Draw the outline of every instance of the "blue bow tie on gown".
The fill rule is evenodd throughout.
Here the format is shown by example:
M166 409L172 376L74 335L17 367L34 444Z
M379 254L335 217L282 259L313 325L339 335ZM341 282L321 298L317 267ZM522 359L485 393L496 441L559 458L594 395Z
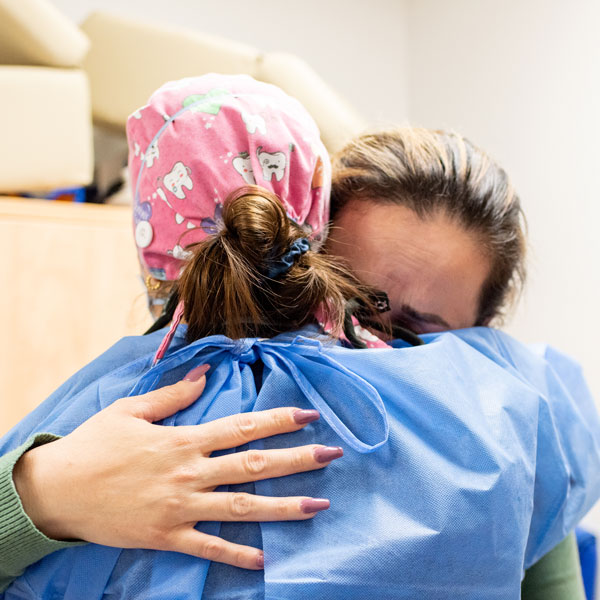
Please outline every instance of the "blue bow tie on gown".
M185 327L180 327L170 351L158 365L151 367L153 354L164 332L137 338L126 338L79 372L1 440L0 451L6 452L40 430L64 435L119 397L140 394L180 380L194 367L207 361L211 366L205 391L195 404L162 422L165 426L198 424L236 413L288 406L319 409L321 419L298 432L251 443L250 448L281 448L313 443L343 446L346 455L322 470L255 483L256 494L279 496L295 495L331 498L331 508L309 521L259 524L266 561L264 575L228 568L222 598L315 599L413 598L468 600L519 598L521 573L563 539L600 496L600 421L578 366L572 360L545 346L533 351L497 330L480 328L427 336L425 346L388 349L352 350L304 336L283 335L271 340L251 339L236 341L217 335L185 345ZM92 544L56 552L28 568L5 592L4 598L131 599L201 598L211 562L177 553L110 548ZM220 522L201 522L197 529L216 536L221 532ZM220 586L218 564L211 580ZM249 524L236 524L242 536ZM228 585L237 593L227 596Z

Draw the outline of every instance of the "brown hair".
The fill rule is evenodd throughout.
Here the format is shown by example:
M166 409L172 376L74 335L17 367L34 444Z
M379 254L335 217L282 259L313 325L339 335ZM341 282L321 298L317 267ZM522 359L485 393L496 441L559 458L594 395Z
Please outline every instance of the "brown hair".
M441 210L467 231L475 233L483 244L491 263L491 272L481 291L476 325L486 324L490 319L499 320L505 307L517 298L525 281L525 221L519 200L506 173L481 150L458 134L408 127L358 137L333 156L332 218L351 200L366 200L407 206L423 219Z
M277 263L295 241L306 235L302 228L288 219L283 206L275 194L256 186L245 186L232 193L223 204L223 228L215 235L199 243L186 247L193 252L177 284L177 299L183 301L189 341L213 334L223 334L233 339L244 337L268 337L315 322L315 312L320 309L325 319L332 324L334 332L342 331L345 317L346 301L359 295L364 301L366 292L348 272L331 258L310 250L299 256L288 270L276 276L269 277L270 268Z

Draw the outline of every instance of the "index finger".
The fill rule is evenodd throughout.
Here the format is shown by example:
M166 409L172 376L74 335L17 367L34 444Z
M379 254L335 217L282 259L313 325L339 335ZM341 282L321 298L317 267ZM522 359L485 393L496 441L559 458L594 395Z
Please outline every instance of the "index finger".
M284 407L257 412L242 413L222 418L206 423L194 426L181 426L176 428L177 432L182 434L186 439L195 441L203 452L210 453L217 450L233 448L255 440L279 434L297 431L309 423L317 420L320 416L317 410L303 410L292 407Z

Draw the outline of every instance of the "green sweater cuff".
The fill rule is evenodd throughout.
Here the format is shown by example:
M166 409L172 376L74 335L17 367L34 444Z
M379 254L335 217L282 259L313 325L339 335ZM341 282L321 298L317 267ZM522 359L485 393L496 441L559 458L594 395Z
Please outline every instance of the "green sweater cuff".
M39 433L29 439L21 446L0 457L0 592L4 590L14 578L22 574L26 567L47 555L57 550L82 544L85 542L67 542L54 540L49 538L37 529L24 510L13 481L12 475L14 466L19 459L27 450L56 440L60 437L46 433Z
M526 572L521 588L521 600L585 600L585 594L580 566L579 555L575 534L571 533L552 550L543 557Z

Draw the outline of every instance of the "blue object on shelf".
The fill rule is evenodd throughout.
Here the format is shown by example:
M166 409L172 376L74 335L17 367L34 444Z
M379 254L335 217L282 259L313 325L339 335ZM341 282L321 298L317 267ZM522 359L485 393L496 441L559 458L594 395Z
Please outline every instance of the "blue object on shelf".
M597 556L596 537L591 533L581 528L576 528L576 535L579 552L580 560L585 592L587 600L594 600L595 596L595 589L597 570Z
M84 187L67 187L63 188L58 188L47 192L39 193L23 193L22 196L25 197L52 200L69 200L70 196L73 202L80 203L84 203L86 200L86 191Z

